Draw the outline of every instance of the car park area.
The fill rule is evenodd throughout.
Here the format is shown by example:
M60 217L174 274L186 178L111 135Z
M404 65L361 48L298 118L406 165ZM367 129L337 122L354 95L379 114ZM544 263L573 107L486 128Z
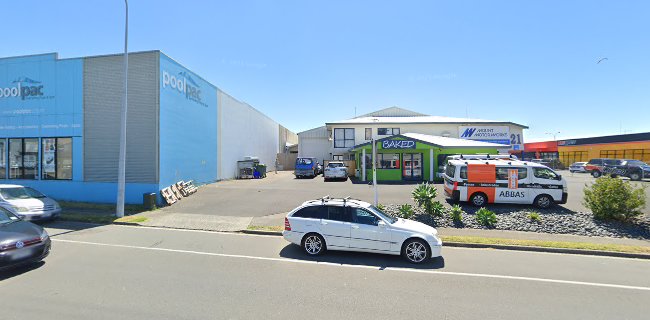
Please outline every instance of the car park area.
M288 212L304 201L320 198L326 195L343 198L348 196L372 203L374 198L373 187L366 182L361 182L353 178L346 181L336 180L325 183L322 175L306 179L295 179L293 172L281 171L276 174L272 172L268 174L268 178L259 180L232 180L219 182L201 187L194 197L177 202L174 206L158 210L165 212L177 212L187 214L194 214L247 217L260 217L275 214ZM566 204L557 205L548 210L555 208L563 211L582 212L587 210L582 203L582 197L585 184L591 184L595 179L587 174L571 173L567 170L557 171L567 180L568 199ZM412 203L411 192L417 182L397 184L378 184L379 204L397 204ZM437 200L446 203L442 182L435 185L438 190ZM514 209L529 208L534 209L529 205L510 205L490 204L487 206L506 206ZM637 185L650 185L648 181L630 182ZM646 217L650 217L650 208L644 209ZM645 190L650 198L650 186Z

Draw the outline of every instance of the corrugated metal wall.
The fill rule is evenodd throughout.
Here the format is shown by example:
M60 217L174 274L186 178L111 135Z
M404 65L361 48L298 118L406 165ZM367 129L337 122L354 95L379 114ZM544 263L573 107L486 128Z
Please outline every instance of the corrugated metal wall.
M84 179L88 181L107 182L117 182L120 116L123 91L123 55L112 55L110 56L90 57L84 59ZM146 52L144 53L129 54L127 152L126 182L158 183L158 155L159 69L159 52Z
M219 167L218 176L219 180L236 178L237 174L237 161L242 160L246 156L258 156L261 163L267 164L269 170L275 170L275 162L279 147L279 124L254 108L233 98L221 90L217 90L219 111L218 138Z

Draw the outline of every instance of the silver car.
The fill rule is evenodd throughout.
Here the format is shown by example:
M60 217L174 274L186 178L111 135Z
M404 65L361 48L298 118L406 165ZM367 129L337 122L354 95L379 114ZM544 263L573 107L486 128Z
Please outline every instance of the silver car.
M340 179L347 180L348 174L347 168L344 162L336 161L330 161L325 168L323 174L324 180L327 181L333 179Z
M61 212L61 208L57 202L38 191L32 188L19 185L0 184L0 206L10 211L24 220L44 220L57 218Z
M569 166L569 169L571 173L578 172L585 173L587 172L586 167L587 162L575 162Z

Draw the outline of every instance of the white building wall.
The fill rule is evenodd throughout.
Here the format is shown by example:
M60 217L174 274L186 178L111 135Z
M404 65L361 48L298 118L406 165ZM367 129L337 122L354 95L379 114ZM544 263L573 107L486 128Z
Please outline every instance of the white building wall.
M313 129L304 132L298 133L298 157L316 157L321 164L323 164L323 160L330 160L331 158L330 152L332 143L329 139L326 127L324 126Z
M218 163L218 180L233 179L237 177L237 160L244 160L244 156L255 156L259 158L260 162L267 165L267 171L275 170L275 162L279 147L279 124L249 105L235 99L219 89L217 93L218 103Z

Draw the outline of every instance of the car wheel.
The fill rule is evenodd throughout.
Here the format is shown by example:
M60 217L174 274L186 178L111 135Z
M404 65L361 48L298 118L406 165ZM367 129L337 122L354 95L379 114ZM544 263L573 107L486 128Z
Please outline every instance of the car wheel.
M312 233L305 236L302 242L302 246L305 251L308 255L316 256L322 254L326 249L325 241L319 234Z
M598 178L603 175L602 174L601 172L596 170L597 171L593 171L592 174L592 175L594 178Z
M552 199L547 195L540 195L535 199L535 203L534 204L539 208L545 209L550 207L552 203Z
M417 239L411 239L404 245L403 249L402 254L409 262L417 264L423 262L430 257L429 250L427 244L423 240Z
M472 195L470 201L473 205L479 207L485 205L487 202L487 196L484 194L479 192Z
M611 176L610 174L611 178L616 178L619 176L615 174L611 174Z
M630 177L631 180L636 181L640 181L641 179L641 175L642 174L634 172L636 173L631 173L629 177Z

